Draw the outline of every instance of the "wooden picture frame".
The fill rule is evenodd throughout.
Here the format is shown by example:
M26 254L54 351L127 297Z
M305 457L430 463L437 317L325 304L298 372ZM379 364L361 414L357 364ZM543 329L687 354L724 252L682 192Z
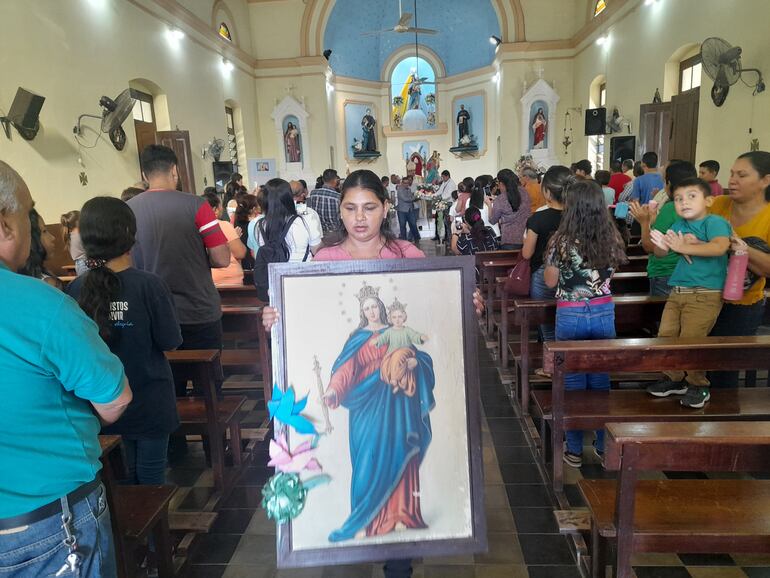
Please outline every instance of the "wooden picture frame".
M297 518L277 527L277 566L281 568L332 565L479 553L487 550L481 432L481 414L477 349L477 319L472 298L475 287L474 257L269 264L271 303L281 314L273 330L273 362L275 383L282 392L293 386L298 400L308 394L308 402L303 414L315 424L319 434L316 457L332 481L309 491L304 509ZM309 439L276 422L276 436L284 433L291 449ZM397 337L404 325L421 335L406 348ZM352 462L349 445L355 441L356 455L380 455L382 459ZM321 396L334 390L335 407L324 409ZM374 356L378 376L372 380L371 365L362 365L367 353ZM406 496L414 496L405 512L391 508ZM415 357L416 365L392 363L399 355ZM388 530L398 516L387 515L395 511L407 517ZM353 399L354 418L345 406L345 400ZM392 367L401 367L401 382L395 377ZM313 374L314 357L318 358L321 370ZM385 314L399 326L382 323ZM414 448L412 452L398 453L401 446ZM410 421L412 407L420 419ZM423 436L426 421L431 432ZM377 423L380 429L363 427ZM303 481L312 473L302 472Z

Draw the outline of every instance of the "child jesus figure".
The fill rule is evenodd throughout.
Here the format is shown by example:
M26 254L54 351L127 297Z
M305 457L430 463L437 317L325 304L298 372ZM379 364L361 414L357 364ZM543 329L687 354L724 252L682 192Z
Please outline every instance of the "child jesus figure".
M406 305L399 302L397 297L388 309L388 320L392 325L381 334L376 343L378 347L388 346L388 350L383 360L380 372L382 380L392 386L394 395L401 389L406 396L413 396L416 388L414 374L414 370L418 363L416 358L414 346L424 343L428 340L428 336L406 326L407 315L405 309Z

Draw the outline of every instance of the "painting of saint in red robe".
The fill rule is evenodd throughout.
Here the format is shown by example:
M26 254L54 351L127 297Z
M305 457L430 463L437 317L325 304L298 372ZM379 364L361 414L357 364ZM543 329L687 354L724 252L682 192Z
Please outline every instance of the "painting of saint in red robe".
M374 288L360 296L360 324L348 338L333 366L329 385L324 394L324 403L333 410L341 406L348 410L350 455L352 470L350 494L350 513L340 528L332 531L328 538L331 543L429 527L420 512L420 466L431 442L432 436L430 414L435 404L433 391L435 382L432 357L423 351L411 349L408 355L399 356L388 355L387 339L380 338L390 327L385 307ZM414 386L407 388L393 387L380 373L387 355L389 376L398 371L408 372Z

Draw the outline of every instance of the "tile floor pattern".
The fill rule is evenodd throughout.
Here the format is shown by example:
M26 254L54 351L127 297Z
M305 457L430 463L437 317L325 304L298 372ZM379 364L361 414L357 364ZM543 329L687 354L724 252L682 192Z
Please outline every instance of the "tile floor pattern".
M482 434L485 474L485 505L489 535L489 553L482 555L415 561L414 578L579 578L567 538L559 535L552 512L553 506L536 466L530 448L485 344L479 340L479 354L481 397L485 415ZM252 463L223 505L212 531L197 538L186 574L187 578L375 578L383 576L380 565L359 565L279 571L275 569L275 528L259 507L262 485L273 472L262 465L267 462L267 442L257 445ZM770 556L682 555L639 555L634 568L637 578L770 578ZM204 470L203 455L194 443L189 455L169 473L169 481L183 487L177 509L199 509L211 494L211 471ZM580 477L600 477L606 475L597 461L588 458L580 471L570 469L566 491L573 506L582 506L575 484ZM265 418L264 402L249 401L250 412L243 427L258 428ZM425 226L421 248L432 256L441 251L430 241Z

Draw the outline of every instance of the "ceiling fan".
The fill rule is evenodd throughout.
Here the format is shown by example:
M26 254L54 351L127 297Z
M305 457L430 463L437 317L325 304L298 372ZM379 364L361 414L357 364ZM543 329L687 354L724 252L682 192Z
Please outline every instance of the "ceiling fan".
M401 0L399 0L399 11L400 17L398 23L391 29L380 30L361 33L361 36L373 36L391 32L402 33L424 34L433 35L438 34L438 31L424 28L410 27L409 24L413 18L413 14L402 11Z

